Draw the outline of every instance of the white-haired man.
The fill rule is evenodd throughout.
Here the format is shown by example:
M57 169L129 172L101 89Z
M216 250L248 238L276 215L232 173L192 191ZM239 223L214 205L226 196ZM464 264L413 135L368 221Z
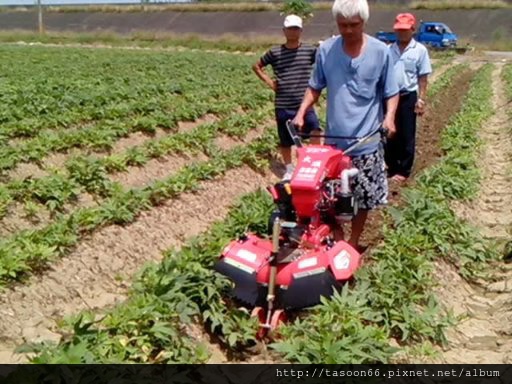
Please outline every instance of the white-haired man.
M389 137L395 133L395 116L399 91L388 46L363 32L369 16L369 8L366 0L335 0L332 9L340 34L325 41L319 48L313 71L299 111L293 121L300 128L303 124L305 111L317 101L323 88L327 88L327 121L326 134L330 136L361 137L375 130L382 124L388 131ZM387 203L388 189L382 142L374 141L356 148L351 154L354 166L360 170L353 183L354 192L358 195L359 212L352 221L352 230L348 242L358 250L362 250L359 241L365 225L369 211ZM326 139L326 143L344 150L355 141L341 139ZM384 115L384 104L387 110Z

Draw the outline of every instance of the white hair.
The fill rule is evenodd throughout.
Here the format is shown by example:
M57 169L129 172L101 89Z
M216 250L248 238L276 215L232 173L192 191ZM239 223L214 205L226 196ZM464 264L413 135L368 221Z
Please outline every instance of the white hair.
M332 7L332 11L334 18L341 17L349 18L357 16L361 17L365 23L369 20L369 8L367 0L335 0Z

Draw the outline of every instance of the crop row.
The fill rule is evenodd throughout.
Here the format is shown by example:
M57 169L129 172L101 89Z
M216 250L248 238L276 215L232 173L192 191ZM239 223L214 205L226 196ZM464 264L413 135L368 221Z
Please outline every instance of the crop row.
M161 138L148 140L143 144L129 148L123 152L102 157L88 156L81 155L73 157L66 162L65 170L57 170L48 176L34 179L28 178L7 183L0 187L0 215L5 215L10 204L15 201L26 203L31 201L46 205L50 213L61 212L66 203L73 203L78 197L80 193L86 191L104 198L119 187L108 179L108 174L119 171L125 171L128 166L143 165L151 159L159 158L168 154L177 154L203 151L208 154L215 152L213 139L222 133L241 138L251 129L255 129L262 124L269 114L269 107L264 107L245 114L233 113L224 119L213 123L204 123L199 125L191 131L167 135Z
M54 132L42 132L35 137L16 145L0 147L0 170L12 169L21 162L39 162L53 152L62 152L74 148L86 148L98 151L109 150L118 139L131 133L140 132L155 133L158 127L166 129L176 128L178 122L184 120L193 120L208 113L212 113L222 116L227 114L239 107L247 109L253 107L255 102L261 102L266 99L258 99L257 93L251 93L252 98L241 98L235 92L231 100L220 100L216 97L211 97L206 100L193 100L186 97L175 104L173 112L168 114L161 111L157 111L148 115L142 115L135 118L124 120L103 120L85 128L73 130L62 130Z
M469 66L466 64L458 64L449 67L434 83L429 86L428 91L428 96L429 100L436 100L432 99L436 94L442 90L447 88L452 82L454 77Z
M272 209L272 202L266 191L260 190L245 196L233 206L225 219L214 224L208 232L188 241L180 250L171 249L165 252L163 261L159 264L149 264L140 274L140 278L135 282L129 299L109 312L98 322L94 313L86 311L67 319L67 328L73 331L57 346L32 346L29 350L38 352L35 363L124 363L128 362L159 363L171 362L186 363L202 363L209 359L207 346L187 334L187 330L199 321L207 323L209 330L225 335L225 343L233 348L254 341L256 323L244 312L230 307L224 299L230 285L227 280L213 271L213 263L226 242L248 230L262 233L265 229L266 221Z
M180 251L168 250L162 263L148 267L134 284L129 300L110 311L97 323L93 313L84 312L70 319L68 325L73 331L57 346L36 349L39 353L35 361L44 363L117 362L202 362L208 358L205 347L193 341L186 331L194 324L202 324L208 332L219 334L222 342L234 352L254 342L255 324L246 314L231 306L226 295L229 285L224 278L214 272L212 266L225 244L248 229L257 232L264 232L272 206L269 196L261 191L248 196L238 205L233 208L225 220L215 225L205 234L189 241ZM445 256L435 232L438 226L448 225L454 232L448 240L445 230L440 235L450 251L463 244L469 249L480 249L481 243L467 243L466 230L445 207L438 207L440 196L419 186L407 193L407 203L403 209L389 209L395 221L393 228L384 228L386 242L374 251L374 261L360 270L355 288L343 292L314 309L310 314L281 329L284 339L272 346L290 361L328 363L387 361L394 351L389 345L389 338L395 336L407 342L427 339L442 340L444 321L440 316L435 299L430 290L433 284L431 260ZM476 92L483 86L488 88L488 71L482 71L472 82L472 92L464 104L469 105L487 96L485 92Z
M224 55L209 54L207 59L201 53L158 53L78 49L57 49L28 47L0 47L0 53L4 59L0 64L2 93L0 97L0 137L5 138L37 135L42 129L66 128L99 120L116 120L122 118L142 116L158 112L164 114L175 110L175 104L183 100L191 105L237 96L232 94L240 89L250 91L257 82L250 68L250 59L245 57L228 57ZM165 120L165 116L155 115L157 119Z
M265 136L245 145L241 145L228 151L219 150L206 161L193 163L181 169L175 174L163 180L159 180L144 188L138 189L125 190L120 186L112 190L108 198L104 199L98 207L80 208L68 215L61 215L53 223L39 230L22 231L7 239L0 239L0 281L4 284L9 281L20 278L28 272L39 269L45 266L47 262L67 253L71 247L75 245L83 235L105 225L130 223L135 220L138 213L160 203L185 191L192 191L196 189L198 182L209 179L222 174L229 169L235 168L245 163L256 166L260 165L261 159L268 155L273 147L274 137L267 132Z

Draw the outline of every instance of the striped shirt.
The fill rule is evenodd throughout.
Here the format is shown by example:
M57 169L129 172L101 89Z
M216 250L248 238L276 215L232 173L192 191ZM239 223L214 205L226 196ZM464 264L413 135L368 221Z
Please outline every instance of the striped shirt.
M276 79L277 87L275 98L275 108L298 109L303 99L311 73L312 67L315 61L316 51L316 47L312 45L302 43L297 49L290 49L283 45L273 47L261 57L261 61L264 66L271 65L273 69Z

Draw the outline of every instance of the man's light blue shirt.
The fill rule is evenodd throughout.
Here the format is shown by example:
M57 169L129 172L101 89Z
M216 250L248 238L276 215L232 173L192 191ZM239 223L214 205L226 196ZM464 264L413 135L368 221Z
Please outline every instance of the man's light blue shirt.
M412 39L402 53L396 41L389 47L395 70L400 92L412 92L417 91L419 87L418 82L418 77L432 73L432 68L427 48L422 44L413 39Z
M363 52L356 58L352 58L343 51L341 36L332 37L321 44L318 50L317 57L309 83L310 87L318 91L327 88L327 120L326 134L336 136L363 137L379 127L382 122L384 115L383 110L385 99L396 95L399 91L388 46L375 38L367 35L367 44ZM379 141L362 145L351 152L351 156L358 156L375 152L379 149ZM345 149L352 144L355 140L339 139L326 139L326 144L333 144L341 149Z

